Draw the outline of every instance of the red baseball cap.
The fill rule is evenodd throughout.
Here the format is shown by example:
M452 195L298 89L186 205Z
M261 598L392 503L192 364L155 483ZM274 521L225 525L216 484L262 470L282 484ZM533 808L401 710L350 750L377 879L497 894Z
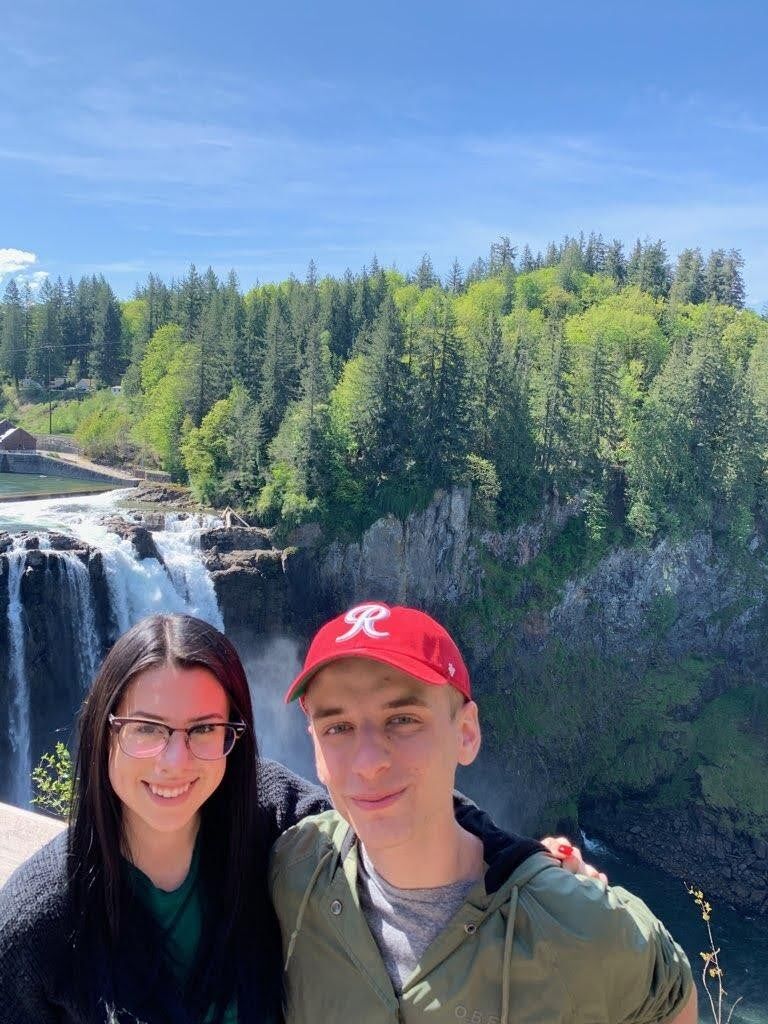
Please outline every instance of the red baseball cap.
M430 685L451 685L470 701L471 695L469 673L457 646L445 628L424 612L412 608L400 606L391 607L381 603L365 603L353 608L322 626L314 636L301 672L292 683L285 696L286 704L303 696L311 679L320 668L336 660L347 658L366 658L387 664Z

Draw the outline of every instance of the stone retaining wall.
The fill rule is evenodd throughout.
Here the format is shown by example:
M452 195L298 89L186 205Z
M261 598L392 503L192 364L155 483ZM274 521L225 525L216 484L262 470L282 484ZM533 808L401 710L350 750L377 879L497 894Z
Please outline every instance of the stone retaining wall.
M0 473L37 474L47 475L126 487L137 486L137 479L121 477L83 467L62 459L56 459L38 453L24 452L1 452L0 457Z

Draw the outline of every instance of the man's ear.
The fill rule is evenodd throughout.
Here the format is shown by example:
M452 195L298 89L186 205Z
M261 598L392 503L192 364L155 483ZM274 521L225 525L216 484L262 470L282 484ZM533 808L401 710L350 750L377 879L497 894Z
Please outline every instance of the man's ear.
M478 707L474 701L468 701L456 712L455 721L457 728L457 741L458 745L457 762L462 765L470 765L475 759L480 749L481 743L481 734Z

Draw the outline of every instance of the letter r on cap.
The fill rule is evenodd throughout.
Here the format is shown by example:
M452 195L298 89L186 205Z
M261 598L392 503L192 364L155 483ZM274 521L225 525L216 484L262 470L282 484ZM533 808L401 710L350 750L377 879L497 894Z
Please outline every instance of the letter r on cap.
M390 610L382 605L374 604L366 604L355 607L346 613L344 621L352 626L347 632L335 639L338 644L349 640L363 631L369 637L375 639L388 638L390 633L376 630L376 622L390 617Z

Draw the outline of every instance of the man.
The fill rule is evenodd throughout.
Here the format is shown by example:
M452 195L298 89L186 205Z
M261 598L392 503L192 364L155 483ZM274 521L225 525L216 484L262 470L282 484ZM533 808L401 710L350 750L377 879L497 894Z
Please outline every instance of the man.
M642 901L623 890L564 872L540 845L484 826L479 835L455 821L452 798L456 766L473 762L480 747L480 728L466 665L448 632L430 617L414 609L370 604L360 606L324 625L312 641L303 670L288 690L286 701L300 698L308 718L319 778L329 789L335 810L305 820L287 832L275 846L270 878L273 897L284 935L289 1024L343 1021L410 1024L420 1020L499 1024L514 1022L611 1022L696 1024L696 998L686 957Z

